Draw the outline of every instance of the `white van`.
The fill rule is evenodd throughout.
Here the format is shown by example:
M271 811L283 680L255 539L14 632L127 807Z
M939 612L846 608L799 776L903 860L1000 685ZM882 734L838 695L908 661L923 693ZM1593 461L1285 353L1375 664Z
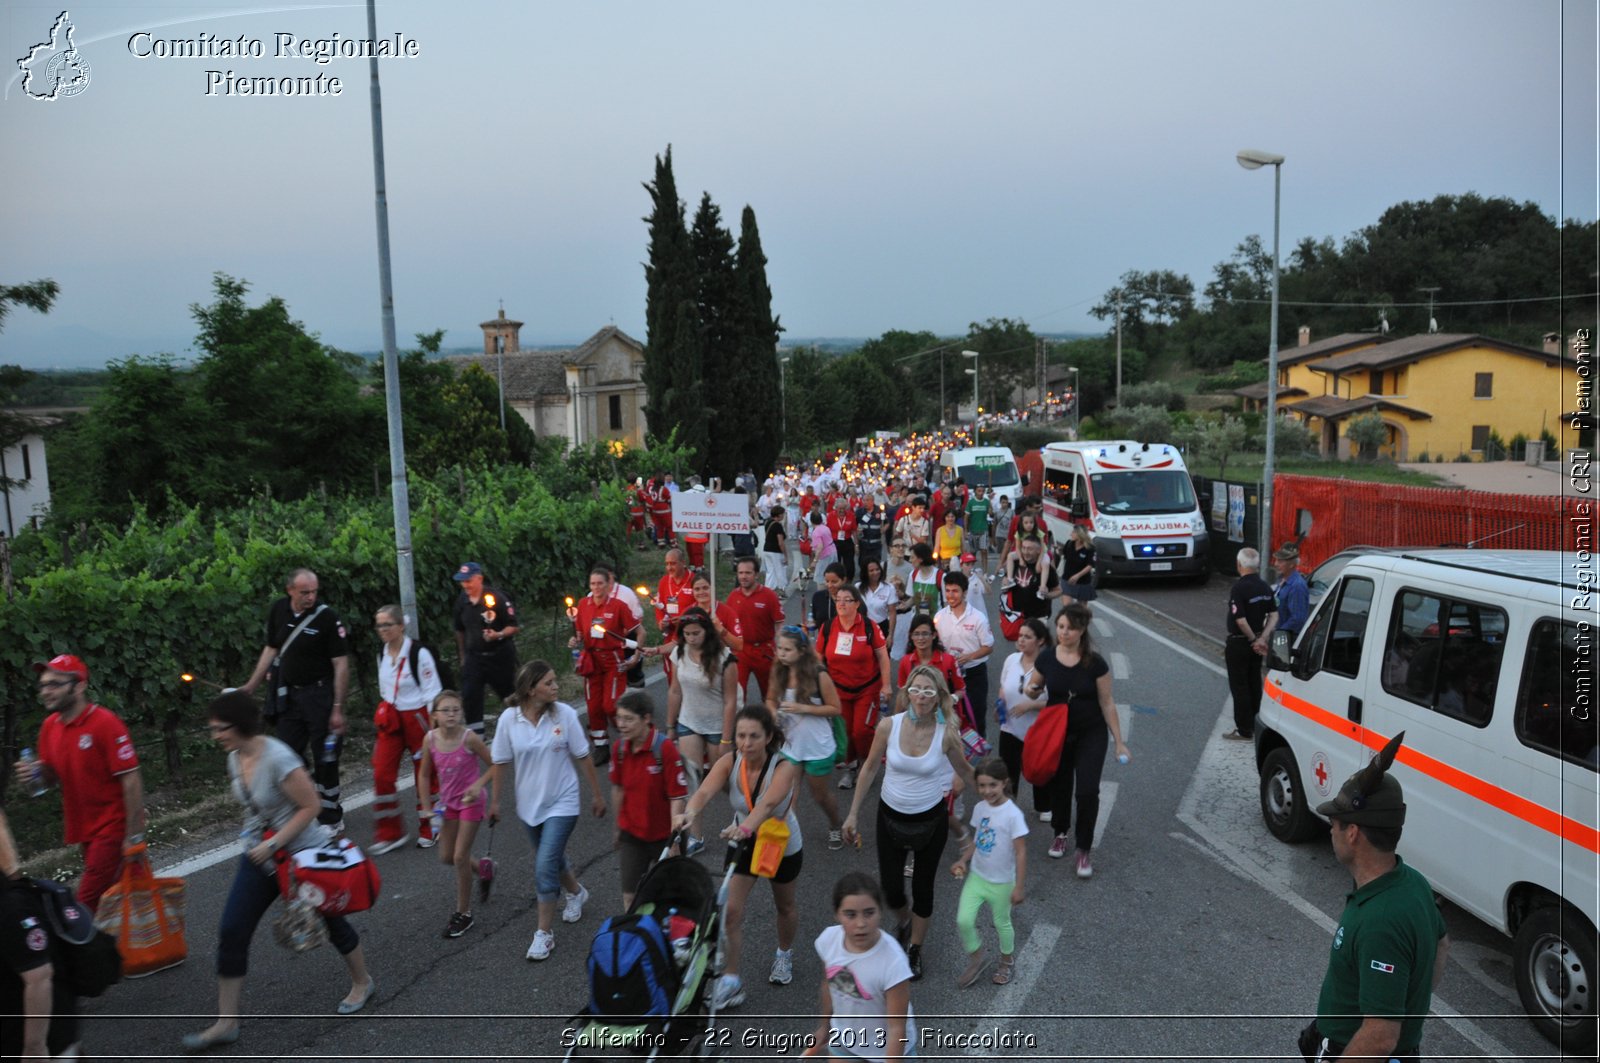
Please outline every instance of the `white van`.
M1350 560L1331 583L1291 651L1287 634L1276 636L1255 733L1262 813L1269 831L1284 841L1304 840L1320 826L1314 810L1398 731L1406 736L1392 772L1403 784L1408 813L1399 850L1444 897L1512 937L1516 983L1523 1005L1543 1033L1572 1053L1592 1056L1596 1046L1596 933L1600 862L1596 773L1600 750L1595 701L1595 590L1559 551L1429 550L1366 554Z
M1192 575L1204 581L1210 570L1208 530L1182 456L1172 445L1119 441L1056 442L1041 448L1043 509L1047 528L1057 543L1064 542L1074 523L1088 526L1093 534L1099 577Z
M1015 507L1021 488L1021 478L1013 453L1008 447L1000 446L989 447L980 446L967 448L945 450L941 456L940 464L943 469L953 470L954 475L962 479L969 488L980 484L988 488L991 506L997 505L1000 497L1007 497Z

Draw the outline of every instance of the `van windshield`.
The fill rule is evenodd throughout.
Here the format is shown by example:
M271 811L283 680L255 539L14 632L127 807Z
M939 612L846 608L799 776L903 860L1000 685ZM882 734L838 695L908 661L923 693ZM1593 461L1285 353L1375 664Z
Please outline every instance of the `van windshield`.
M1131 472L1094 473L1090 476L1091 493L1100 512L1119 514L1166 514L1192 512L1197 505L1188 475L1184 471L1168 469Z
M1001 459L999 464L970 464L957 466L956 473L969 486L1004 487L1019 484L1019 477L1016 465L1012 462Z

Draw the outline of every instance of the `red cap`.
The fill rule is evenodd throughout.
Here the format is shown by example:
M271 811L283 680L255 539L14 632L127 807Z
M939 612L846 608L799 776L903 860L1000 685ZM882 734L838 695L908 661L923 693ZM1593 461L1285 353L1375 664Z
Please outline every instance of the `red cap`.
M975 563L976 559L975 555L971 553L966 553L960 556L960 563L966 564L967 563Z
M34 663L33 668L36 673L41 673L49 671L76 676L80 681L87 682L89 678L89 671L87 665L78 657L67 654L59 655L44 663Z

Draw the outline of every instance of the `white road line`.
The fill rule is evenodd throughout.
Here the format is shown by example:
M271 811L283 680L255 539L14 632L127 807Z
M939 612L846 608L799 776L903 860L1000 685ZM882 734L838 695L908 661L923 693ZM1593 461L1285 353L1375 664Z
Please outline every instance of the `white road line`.
M1127 680L1131 677L1131 672L1128 659L1125 653L1112 650L1109 654L1111 671L1113 679L1120 681Z
M1142 635L1187 658L1221 676L1226 676L1226 669L1215 660L1207 659L1138 623L1131 618L1103 604L1103 600L1094 606L1097 611L1129 625Z
M1094 845L1098 847L1104 835L1119 789L1119 783L1102 781L1100 788L1100 802L1097 819L1094 840Z
M1107 621L1097 616L1091 619L1091 630L1094 637L1104 639L1110 639L1113 635L1113 629Z
M1133 720L1130 705L1125 703L1117 703L1116 708L1119 720L1119 730L1125 744L1130 740L1131 727Z
M981 1031L1006 1019L1023 1013L1023 1005L1046 970L1047 963L1061 935L1061 928L1045 922L1034 927L1021 947L1017 950L1014 981L996 991L993 1005L986 1017L978 1021L976 1028ZM977 1046L967 1049L966 1056L992 1056L995 1050Z

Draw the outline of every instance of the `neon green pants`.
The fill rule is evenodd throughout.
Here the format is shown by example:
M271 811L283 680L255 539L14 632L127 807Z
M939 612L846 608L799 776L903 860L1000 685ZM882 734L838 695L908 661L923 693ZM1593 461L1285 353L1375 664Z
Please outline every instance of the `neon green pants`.
M982 943L975 925L980 908L986 903L990 906L997 934L1000 952L1006 956L1014 952L1014 930L1011 918L1010 898L1014 882L995 883L969 870L964 881L957 912L957 926L963 946L968 953L977 951Z

